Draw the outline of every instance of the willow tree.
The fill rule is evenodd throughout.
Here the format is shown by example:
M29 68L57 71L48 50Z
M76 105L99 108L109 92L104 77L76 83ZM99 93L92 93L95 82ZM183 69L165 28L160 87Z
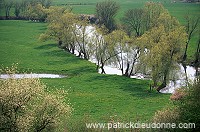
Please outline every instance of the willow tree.
M93 30L88 29L89 27L89 21L86 19L82 19L84 20L77 20L75 24L74 22L75 30L74 29L73 33L75 40L76 46L79 53L79 58L83 53L83 58L87 60L89 60L92 53L92 51L94 47L92 45L91 39L91 35L90 35L92 31Z
M3 6L3 0L0 0L0 13L1 13Z
M14 13L16 17L20 17L19 16L21 9L21 1L15 1L14 4L14 11L15 9Z
M139 41L146 45L147 51L145 56L143 62L147 64L150 69L154 87L156 87L158 92L162 88L166 87L167 81L168 81L170 72L173 70L173 67L180 58L183 53L183 45L186 40L186 35L184 27L179 24L179 23L174 17L170 16L168 12L166 12L161 14L157 20L157 24L159 25L154 27L139 38ZM158 81L162 84L158 87L157 86Z
M96 29L91 39L92 39L94 48L93 54L95 58L97 67L96 66L97 71L100 67L101 71L101 74L105 74L105 72L104 67L107 62L111 57L110 54L111 56L110 52L109 45L105 40L105 37L107 33L107 29L106 28L102 28L96 27Z
M129 37L127 35L124 31L120 30L116 30L112 32L113 33L108 34L108 43L112 46L112 50L113 54L117 54L116 55L113 59L112 57L112 63L113 63L121 70L122 74L123 76L124 74L124 70L126 66L124 66L128 63L127 61L128 57L127 59L127 54L129 50L127 46L127 42Z
M64 13L60 19L60 24L62 25L61 28L62 26L61 32L62 30L62 48L74 54L76 46L75 43L75 37L73 33L75 30L76 32L76 27L75 23L79 20L78 19L77 15L74 14L70 12L66 13Z
M70 19L64 23L63 24L64 20L63 17L64 13L66 18L67 13L70 17L72 15L68 13L72 12L71 11L71 9L63 7L51 7L45 11L47 11L47 17L46 21L49 23L47 28L46 32L40 35L40 39L42 40L46 40L50 39L54 40L58 42L58 47L61 47L63 43L63 35L64 35L63 31L67 31L63 29L67 29L64 27L70 26L65 24L70 21L72 22L74 20ZM70 25L71 27L71 24Z

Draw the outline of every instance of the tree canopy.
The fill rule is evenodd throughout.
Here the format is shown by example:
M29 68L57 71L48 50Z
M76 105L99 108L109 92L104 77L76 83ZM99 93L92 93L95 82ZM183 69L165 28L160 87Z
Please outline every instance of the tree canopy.
M116 30L116 25L114 17L116 16L117 12L118 11L120 7L119 6L115 1L107 0L106 1L100 2L99 1L96 5L96 15L99 20L99 24L102 25L103 25L110 31L108 32L112 32L115 28Z

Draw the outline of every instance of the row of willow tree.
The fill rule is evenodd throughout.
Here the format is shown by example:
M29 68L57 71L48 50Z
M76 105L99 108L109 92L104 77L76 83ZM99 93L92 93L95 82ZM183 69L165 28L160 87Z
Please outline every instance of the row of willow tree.
M172 74L176 70L177 62L182 59L184 52L185 45L188 40L188 35L185 27L180 24L176 18L171 16L167 10L159 3L147 2L143 8L139 9L132 9L127 11L122 19L122 24L115 24L114 17L116 14L119 7L116 2L111 1L97 2L96 9L96 15L98 19L98 24L94 25L91 25L87 17L80 17L79 15L73 14L71 8L53 6L48 8L44 8L42 13L46 14L46 20L48 23L48 27L45 33L40 35L40 39L43 40L52 39L57 41L59 47L73 54L78 51L78 56L87 60L91 59L95 59L98 69L100 68L102 73L105 73L104 66L109 64L114 65L120 69L123 75L129 77L137 72L150 75L153 82L153 87L156 87L158 91L166 86L167 82Z

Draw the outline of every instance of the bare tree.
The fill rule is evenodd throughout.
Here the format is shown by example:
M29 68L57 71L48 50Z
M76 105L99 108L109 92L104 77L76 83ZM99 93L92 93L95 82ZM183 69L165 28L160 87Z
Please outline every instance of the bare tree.
M99 20L99 24L104 25L105 25L105 27L110 31L108 32L112 32L116 27L114 17L115 17L118 10L119 10L119 6L116 2L108 0L105 1L96 3L96 13L97 17Z
M129 35L130 37L131 32L133 32L134 30L135 36L141 36L144 32L144 27L143 29L144 23L143 24L144 20L144 10L142 9L131 9L127 11L124 16L122 20L125 25Z

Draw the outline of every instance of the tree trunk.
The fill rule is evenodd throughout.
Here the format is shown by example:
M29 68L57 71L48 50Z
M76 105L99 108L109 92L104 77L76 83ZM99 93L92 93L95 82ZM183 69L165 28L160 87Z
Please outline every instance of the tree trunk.
M198 68L200 65L200 37L199 39L196 52L195 55L195 57L194 66Z
M86 60L90 59L89 58L86 52L84 52L83 55L84 55L84 59Z
M186 80L186 85L187 87L189 83L187 73L187 69L186 71L187 68L185 63L182 63L183 69L184 67L184 72L186 77L185 80L186 78L185 82Z
M9 19L9 11L10 10L6 9L6 19Z
M187 58L187 51L189 42L187 42L186 45L183 57L182 61L184 62Z
M101 74L106 74L105 70L104 69L104 63L101 59L101 67L100 67L102 71L101 70Z
M62 40L59 40L58 43L58 47L61 48L62 42Z
M132 64L131 70L129 74L129 77L132 75L134 66L136 61L136 58L135 58Z
M97 62L98 60L96 67L97 72L98 71L100 66L100 63L98 59Z
M167 74L165 74L164 77L162 84L157 88L157 91L160 92L160 90L166 87L167 83Z
M106 74L106 73L103 66L100 67L102 71L101 70L101 74Z
M127 66L127 67L125 71L125 75L124 73L123 76L130 77L128 72L129 70L130 65L128 61Z

